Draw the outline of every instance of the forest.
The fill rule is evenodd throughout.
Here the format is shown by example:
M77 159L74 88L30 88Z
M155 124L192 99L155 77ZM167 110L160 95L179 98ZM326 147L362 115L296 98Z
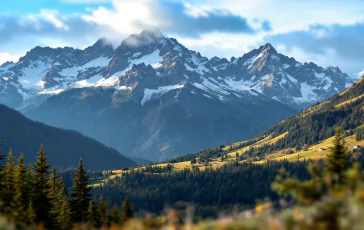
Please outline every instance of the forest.
M47 229L71 229L75 224L82 223L86 223L91 228L97 228L108 225L116 224L120 224L133 216L131 205L127 197L120 208L116 206L109 210L109 205L101 196L97 202L93 199L92 192L92 187L89 182L89 177L84 169L82 158L79 162L78 167L73 173L72 186L69 188L65 187L64 180L60 175L56 168L52 168L48 162L46 153L42 144L41 145L35 163L26 165L23 155L15 160L11 149L8 154L5 165L0 165L0 213L8 219L8 221L18 229L28 228L33 226L38 228L42 226ZM0 153L0 162L5 159L5 155ZM0 229L8 229L7 226L0 226Z
M81 225L91 229L105 228L115 226L128 226L129 222L137 221L149 224L166 224L171 215L178 215L178 224L183 224L183 220L189 215L189 211L193 206L193 224L207 223L204 217L217 218L223 213L228 216L253 210L269 209L273 212L279 212L283 207L279 202L284 196L289 205L284 209L320 202L326 193L333 190L336 198L338 188L341 195L349 188L353 191L358 188L364 178L364 174L358 170L364 166L364 152L362 148L349 153L344 144L342 135L337 132L333 146L327 160L290 162L286 161L272 161L262 164L232 162L220 168L208 168L203 171L195 168L178 172L171 172L168 168L164 169L148 167L143 171L131 171L104 183L98 187L91 186L90 177L97 178L105 177L105 172L84 170L82 158L77 169L56 171L47 161L47 157L42 144L35 163L26 165L22 154L16 161L11 150L6 159L3 153L0 158L5 164L1 166L0 213L7 218L8 224L12 224L20 230L30 226L43 226L47 229L70 229L74 226ZM147 213L152 213L155 217L151 219ZM244 219L239 219L235 223L239 223ZM251 222L256 221L253 215ZM336 229L331 227L322 229ZM65 180L69 186L65 186ZM332 178L327 176L333 174Z

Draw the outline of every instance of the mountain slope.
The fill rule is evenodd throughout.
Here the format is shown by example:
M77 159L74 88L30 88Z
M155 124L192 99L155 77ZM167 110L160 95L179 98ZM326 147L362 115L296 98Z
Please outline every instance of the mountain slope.
M20 107L21 111L32 118L55 126L77 130L123 152L151 160L165 159L210 146L250 138L269 126L307 106L325 99L352 84L353 80L337 68L331 67L323 68L311 63L300 63L279 53L268 43L238 58L225 59L216 57L209 59L194 51L189 50L174 39L165 37L157 30L145 30L141 34L133 35L126 39L115 50L104 40L100 40L92 46L84 50L77 50L69 47L54 49L37 47L31 51L17 63L6 63L0 69L0 76L3 80L3 98L14 107Z
M235 159L238 153L240 160L246 160L250 159L263 161L268 159L273 160L281 160L286 159L290 160L307 159L316 159L326 157L327 151L332 145L333 136L337 127L341 128L344 134L344 139L349 150L352 150L355 145L363 147L364 143L364 76L352 86L341 93L337 94L325 101L288 118L273 126L252 139L246 141L234 143L222 148L218 148L201 151L201 152L187 155L171 160L171 162L182 162L180 164L185 164L192 159L197 157L208 158L217 160L224 154L230 158Z
M193 165L201 170L213 167L219 167L238 159L239 162L248 161L252 161L258 163L275 160L279 161L284 160L292 161L325 158L330 148L333 144L335 129L338 127L342 128L345 144L349 151L356 150L353 146L358 146L358 148L364 148L364 76L352 86L341 93L334 96L323 102L305 110L282 121L263 132L252 139L240 142L232 143L226 146L220 145L220 147L204 149L198 152L184 155L171 159L164 163L154 164L151 169L163 169L169 164L173 165L171 171L180 171L186 169L191 169ZM113 174L114 177L123 173L123 170L116 170ZM145 169L145 167L140 167L137 169ZM194 160L196 160L194 164L190 163Z
M351 85L354 81L336 67L322 68L313 63L300 63L293 59L278 53L269 43L238 58L225 59L216 57L209 59L196 52L189 50L172 38L166 38L158 30L145 30L140 34L131 36L123 41L120 46L115 49L104 39L100 39L93 45L83 50L74 49L69 47L62 48L36 47L30 51L16 63L7 62L0 67L0 91L3 96L3 102L15 107L30 103L39 97L43 98L74 88L94 87L98 88L103 87L113 88L118 91L135 88L137 83L145 93L141 103L143 104L186 80L201 89L212 93L214 97L227 101L246 96L258 96L263 95L283 103L297 109L301 109L319 101L324 100ZM148 68L133 68L143 62ZM144 79L140 78L144 74L152 75ZM159 87L167 87L159 90Z
M92 136L103 143L114 147L133 156L137 156L153 160L165 159L208 146L214 146L222 142L229 142L248 137L259 130L263 130L269 125L294 112L292 109L273 100L267 99L252 98L244 101L237 100L229 103L224 103L217 99L212 100L203 96L204 92L187 83L179 90L166 93L157 100L151 101L141 106L139 101L132 96L130 91L123 94L115 94L114 90L106 89L76 89L68 91L59 96L51 97L37 109L26 114L52 125L75 129ZM264 115L276 109L278 110L268 118ZM194 89L194 93L190 92L190 87Z
M90 138L84 136L74 131L70 131L56 128L32 121L26 118L18 112L3 105L0 105L0 138L5 141L1 147L1 152L7 152L11 147L14 155L18 157L23 152L26 161L33 162L36 158L36 153L39 149L40 142L42 142L45 146L49 162L58 168L65 168L76 167L81 156L83 158L84 164L87 169L110 169L123 167L136 166L134 162L119 154L116 150L107 147Z

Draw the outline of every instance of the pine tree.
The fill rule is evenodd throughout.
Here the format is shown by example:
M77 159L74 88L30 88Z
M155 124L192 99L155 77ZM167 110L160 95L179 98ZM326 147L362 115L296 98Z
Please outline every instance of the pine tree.
M134 216L130 201L129 202L128 196L126 196L124 201L122 205L122 222L124 222L131 218L135 217Z
M27 174L26 172L27 179L28 199L29 201L33 199L33 190L34 192L33 185L33 173L32 169L33 167L31 163L29 161L27 168Z
M105 226L107 224L108 220L108 203L104 200L102 195L101 194L98 204L98 214L101 226Z
M0 212L1 212L4 206L2 198L3 188L3 183L2 183L4 167L2 164L4 162L2 162L5 158L5 154L4 154L0 152ZM0 146L2 145L3 141L0 141Z
M58 192L60 188L59 186L59 182L57 172L55 167L51 170L51 174L49 180L49 188L50 186L49 194L48 194L50 199L52 203L54 203L57 197Z
M88 182L88 175L87 177L86 172L83 168L83 163L82 159L80 159L77 171L76 172L73 181L73 186L71 189L71 196L72 198L70 204L73 221L76 223L86 221L87 217L87 213L90 201L91 201L91 196L90 192L92 188L90 186Z
M27 226L29 226L33 224L35 220L36 215L34 210L33 207L32 201L30 199L29 204L27 208L26 215L25 219L27 220L25 222Z
M1 184L1 179L4 168L4 165L3 167L2 162L5 158L5 154L4 154L0 152L0 182ZM0 141L0 147L2 145L3 141Z
M109 225L119 225L121 222L121 218L120 211L116 205L114 205L110 212L109 219Z
M50 214L51 206L51 202L49 196L50 187L49 184L49 176L50 172L49 170L50 166L47 162L47 159L43 144L41 144L40 149L38 153L37 160L33 166L34 173L32 179L33 177L33 190L34 188L33 195L33 204L35 212L35 219L36 223L44 223L48 228L52 226L53 221Z
M94 202L93 200L90 200L90 203L87 210L87 223L88 227L92 229L93 228L97 226L97 222L96 211L95 207Z
M26 166L24 162L24 157L25 156L21 155L18 160L18 164L16 173L15 178L15 194L13 202L11 203L12 213L12 218L17 225L19 227L24 226L26 223L26 214L28 206L26 204L30 203L29 202L29 183L27 175L27 171Z
M50 214L51 214L51 218L54 220L54 224L57 225L57 219L61 212L61 208L63 207L64 198L66 195L64 192L64 186L63 181L58 178L57 172L55 167L51 170L51 175L49 181L49 186L50 188L48 196L52 205L50 206L52 206Z
M56 219L57 221L57 226L60 228L58 229L65 230L70 229L72 225L71 218L71 211L67 197L64 194L63 196L62 203L60 209L60 211Z
M349 161L348 157L346 153L347 149L345 146L344 141L341 134L341 129L338 128L336 131L335 138L333 143L334 145L331 150L329 154L327 155L327 159L325 163L325 172L329 174L331 179L330 180L330 185L338 184L342 184L344 181L344 174L348 168L349 166Z
M2 208L5 215L10 217L12 213L11 206L11 202L12 204L15 194L15 167L14 158L11 149L8 155L7 162L5 166L5 170L3 174L3 178L1 186L2 188L2 192L1 196L2 198L3 204Z

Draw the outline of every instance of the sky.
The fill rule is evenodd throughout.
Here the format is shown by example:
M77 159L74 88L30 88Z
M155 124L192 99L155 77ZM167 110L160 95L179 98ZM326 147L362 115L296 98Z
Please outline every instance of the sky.
M0 1L0 63L8 61L16 61L28 51L36 46L64 47L69 46L82 49L93 44L101 37L106 37L116 45L131 34L140 33L143 29L158 28L166 37L174 37L187 48L198 51L203 55L210 58L214 56L230 58L233 56L238 57L251 50L269 42L281 53L294 58L302 62L314 62L324 67L331 66L338 66L345 72L352 76L364 70L364 0L215 0L13 0L9 1Z

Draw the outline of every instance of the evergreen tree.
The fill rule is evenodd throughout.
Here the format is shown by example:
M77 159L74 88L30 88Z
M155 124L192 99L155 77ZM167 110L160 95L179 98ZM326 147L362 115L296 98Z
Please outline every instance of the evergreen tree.
M68 196L68 192L66 187L64 183L64 182L62 175L59 179L59 189L60 189L59 193L62 194L64 194L67 198Z
M1 186L2 188L2 198L3 204L2 209L5 214L5 215L10 217L12 213L11 206L11 202L12 204L15 194L15 165L14 158L12 153L11 149L8 155L7 162L5 166L5 170L3 174L3 178Z
M30 199L29 204L27 208L26 215L26 220L25 222L27 226L29 226L33 224L35 220L36 214L33 208L33 205L31 200Z
M92 200L90 200L88 209L87 214L87 222L90 229L91 227L91 229L99 226L99 219L96 211L97 209L94 204L94 201Z
M50 227L53 222L51 218L50 212L51 208L51 202L49 196L50 187L49 184L49 176L50 172L49 170L50 166L47 162L47 159L43 144L41 144L40 149L38 153L37 160L33 166L34 173L32 177L33 185L33 204L35 212L35 219L36 223L45 223L46 227Z
M101 194L98 204L98 214L100 222L100 225L103 226L107 225L108 221L108 203L104 200L102 195Z
M116 205L114 205L110 212L109 219L109 225L119 225L121 222L121 218L120 211Z
M57 172L55 167L51 170L51 174L49 180L49 188L50 186L49 194L48 194L51 201L53 204L56 200L57 196L59 190L61 189L59 183Z
M77 171L76 172L73 181L73 186L71 189L71 196L72 198L70 204L73 221L77 223L77 222L81 222L86 221L87 217L87 213L90 201L91 201L91 196L90 192L92 188L91 187L88 182L88 175L87 177L86 172L83 168L83 163L82 159L80 159Z
M131 218L135 217L134 216L131 204L128 198L128 196L126 196L124 201L122 205L122 222L124 222Z
M59 229L64 230L70 229L72 225L71 218L71 211L67 197L64 194L63 196L62 203L60 209L60 211L56 218L57 222L57 227L58 225Z
M338 128L336 131L335 138L333 143L334 145L331 150L329 154L327 155L327 159L325 163L325 172L329 174L330 176L330 182L329 180L330 185L338 184L342 184L344 181L344 174L348 168L349 166L349 160L346 151L348 150L345 146L344 141L341 134L341 129Z
M33 177L33 173L32 169L33 167L31 163L29 161L27 168L27 174L26 172L27 179L27 183L28 195L27 193L28 198L28 202L33 199L33 181L32 183Z
M19 227L24 226L26 223L26 214L28 206L26 204L30 203L29 202L29 181L27 175L27 171L26 166L24 162L24 157L25 156L21 155L18 160L18 164L16 173L15 178L15 194L13 202L11 203L12 211L12 218L17 225Z
M4 168L4 165L3 167L2 162L5 158L5 154L4 154L0 152L0 182L1 184L1 179ZM0 141L0 147L2 145L3 141Z
M64 186L63 181L58 178L57 172L55 167L51 170L51 175L49 181L49 186L50 188L48 196L52 205L51 211L50 213L55 225L57 225L57 219L61 212L61 210L64 204L64 198L66 194L64 192Z

